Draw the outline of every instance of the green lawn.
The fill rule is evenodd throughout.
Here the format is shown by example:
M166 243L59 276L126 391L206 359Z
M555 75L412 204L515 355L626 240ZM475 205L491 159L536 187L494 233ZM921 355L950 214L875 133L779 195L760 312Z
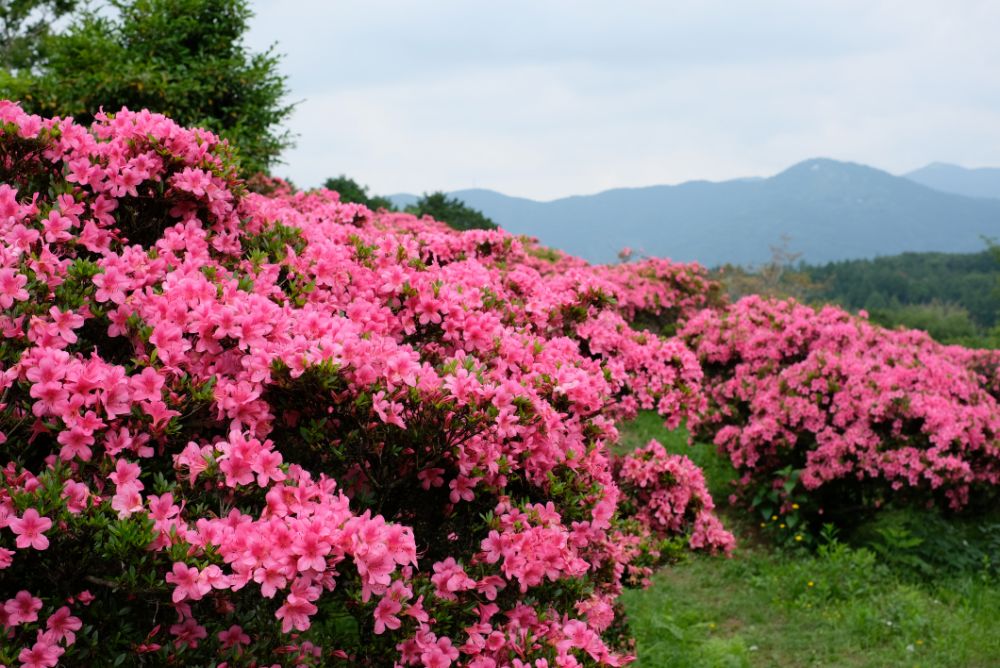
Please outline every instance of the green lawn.
M725 492L731 473L709 445L686 446L684 434L664 432L656 417L647 413L623 430L623 447L634 447L654 436L674 452L683 452L702 465L727 525L738 534L740 546L732 559L694 556L657 574L650 589L629 591L623 596L631 627L637 638L638 667L838 666L1000 667L1000 580L995 557L1000 557L1000 523L996 519L960 522L906 510L887 515L856 534L850 545L833 540L815 552L781 549L760 543L736 509L726 508Z

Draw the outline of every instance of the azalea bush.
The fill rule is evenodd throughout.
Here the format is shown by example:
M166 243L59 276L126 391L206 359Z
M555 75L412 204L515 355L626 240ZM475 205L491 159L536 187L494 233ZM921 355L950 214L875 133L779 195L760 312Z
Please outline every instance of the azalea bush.
M797 303L748 296L726 309L704 311L688 320L680 334L701 359L710 406L706 414L691 422L700 437L714 440L739 473L737 498L758 510L764 523L803 541L802 522L848 524L888 502L936 503L954 509L991 498L1000 479L1000 408L996 398L996 354L939 345L922 332L886 330L832 306L817 310Z
M645 581L671 540L709 551L730 551L733 538L719 526L698 471L652 447L615 464L608 450L618 437L614 422L654 408L670 426L695 419L707 406L698 359L685 345L634 325L641 311L694 313L711 299L703 270L659 261L602 269L545 251L499 230L458 232L432 220L345 203L328 190L300 194L276 179L242 183L229 145L208 131L187 129L150 112L97 113L92 127L25 114L15 103L0 102L0 583L0 664L36 668L57 665L297 665L532 666L624 665L632 647L615 602L624 585Z
M690 547L729 552L735 547L735 540L714 514L714 502L707 488L704 473L686 456L667 453L663 445L654 439L642 447L615 461L616 479L623 491L622 514L635 517L659 536L685 537Z

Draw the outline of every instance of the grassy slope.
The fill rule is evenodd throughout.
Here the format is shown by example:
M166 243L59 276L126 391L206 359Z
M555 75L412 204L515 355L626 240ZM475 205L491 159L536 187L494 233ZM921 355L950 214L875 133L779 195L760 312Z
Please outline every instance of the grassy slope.
M622 447L635 447L655 437L672 451L686 453L705 469L708 481L730 529L735 530L742 543L733 559L695 556L658 574L651 589L627 592L624 598L631 625L638 639L639 667L651 667L836 666L855 668L862 666L983 667L1000 666L1000 633L995 629L1000 608L1000 585L993 567L942 570L921 576L897 563L889 567L871 550L834 542L813 555L802 550L785 551L757 543L737 509L726 508L725 497L730 471L709 445L686 446L684 434L665 432L655 415L645 414L623 430Z

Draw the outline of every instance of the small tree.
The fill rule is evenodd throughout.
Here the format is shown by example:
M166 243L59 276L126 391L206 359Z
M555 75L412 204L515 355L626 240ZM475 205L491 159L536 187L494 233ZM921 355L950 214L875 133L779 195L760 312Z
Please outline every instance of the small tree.
M769 245L771 255L767 262L757 266L746 267L727 264L718 270L718 276L722 279L731 298L738 299L748 295L756 295L779 298L793 298L801 302L810 302L822 286L814 281L808 274L800 269L795 270L795 263L800 260L802 253L790 249L792 238L782 233L777 244Z
M280 127L293 109L282 101L287 92L286 78L277 72L279 58L272 48L262 53L251 53L242 42L252 14L245 0L110 0L115 15L109 17L87 9L78 13L65 33L39 35L40 45L32 51L38 60L29 68L17 67L20 56L6 62L8 76L0 84L0 95L21 101L25 110L43 115L69 116L88 124L99 107L113 113L124 106L134 110L145 108L168 115L181 124L211 129L238 147L243 173L265 171L291 143L290 134ZM61 2L35 3L61 9L67 5ZM25 46L13 53L25 53Z
M362 204L374 211L381 209L396 211L394 204L387 198L379 195L369 195L367 186L360 185L353 179L342 174L335 178L329 178L324 182L323 187L338 193L341 201Z
M413 205L406 207L407 212L419 216L429 215L436 220L447 223L451 227L459 230L482 229L492 230L498 227L492 220L479 211L470 207L457 198L449 198L445 193L439 191L429 194L425 194Z

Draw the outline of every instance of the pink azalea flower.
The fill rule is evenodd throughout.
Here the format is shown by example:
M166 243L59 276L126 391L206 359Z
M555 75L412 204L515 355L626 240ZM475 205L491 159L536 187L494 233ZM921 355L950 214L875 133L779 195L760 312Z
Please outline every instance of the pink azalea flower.
M16 547L24 549L30 547L40 551L49 548L49 539L43 534L52 527L52 522L49 518L40 516L35 508L28 508L21 518L12 518L8 520L8 526L17 537L15 543Z
M28 292L23 288L27 283L27 277L9 268L0 268L0 308L7 309L11 308L15 301L26 301L29 297Z
M6 601L3 607L8 616L8 623L13 626L36 622L38 619L38 612L42 607L42 600L33 596L27 590L21 590L13 598Z
M211 585L202 578L199 570L195 567L190 567L180 561L173 564L172 572L167 574L165 580L175 586L172 596L173 603L179 603L187 599L195 601L199 600L212 589Z
M388 597L384 597L375 608L374 615L375 620L374 631L377 634L383 634L387 628L394 630L399 629L401 625L401 620L395 615L402 610L402 606L399 602Z
M46 627L48 630L57 641L64 641L67 646L71 645L75 643L75 632L82 628L82 622L79 618L72 616L70 609L66 606L62 606L46 620Z
M309 617L319 609L306 599L294 593L288 595L285 602L276 612L275 616L282 621L281 629L283 633L289 633L293 630L304 631L308 630L310 626Z
M31 648L24 648L18 655L18 659L21 663L21 668L52 668L58 664L59 657L63 654L65 650L57 645L43 634Z
M250 643L250 638L243 630L241 626L237 625L232 625L226 631L222 631L217 634L219 640L222 644L223 648L228 649L235 647L237 648Z
M198 624L194 618L188 617L188 618L176 624L171 625L169 629L170 633L176 637L176 643L193 648L198 648L198 641L207 637L207 631L204 626Z

